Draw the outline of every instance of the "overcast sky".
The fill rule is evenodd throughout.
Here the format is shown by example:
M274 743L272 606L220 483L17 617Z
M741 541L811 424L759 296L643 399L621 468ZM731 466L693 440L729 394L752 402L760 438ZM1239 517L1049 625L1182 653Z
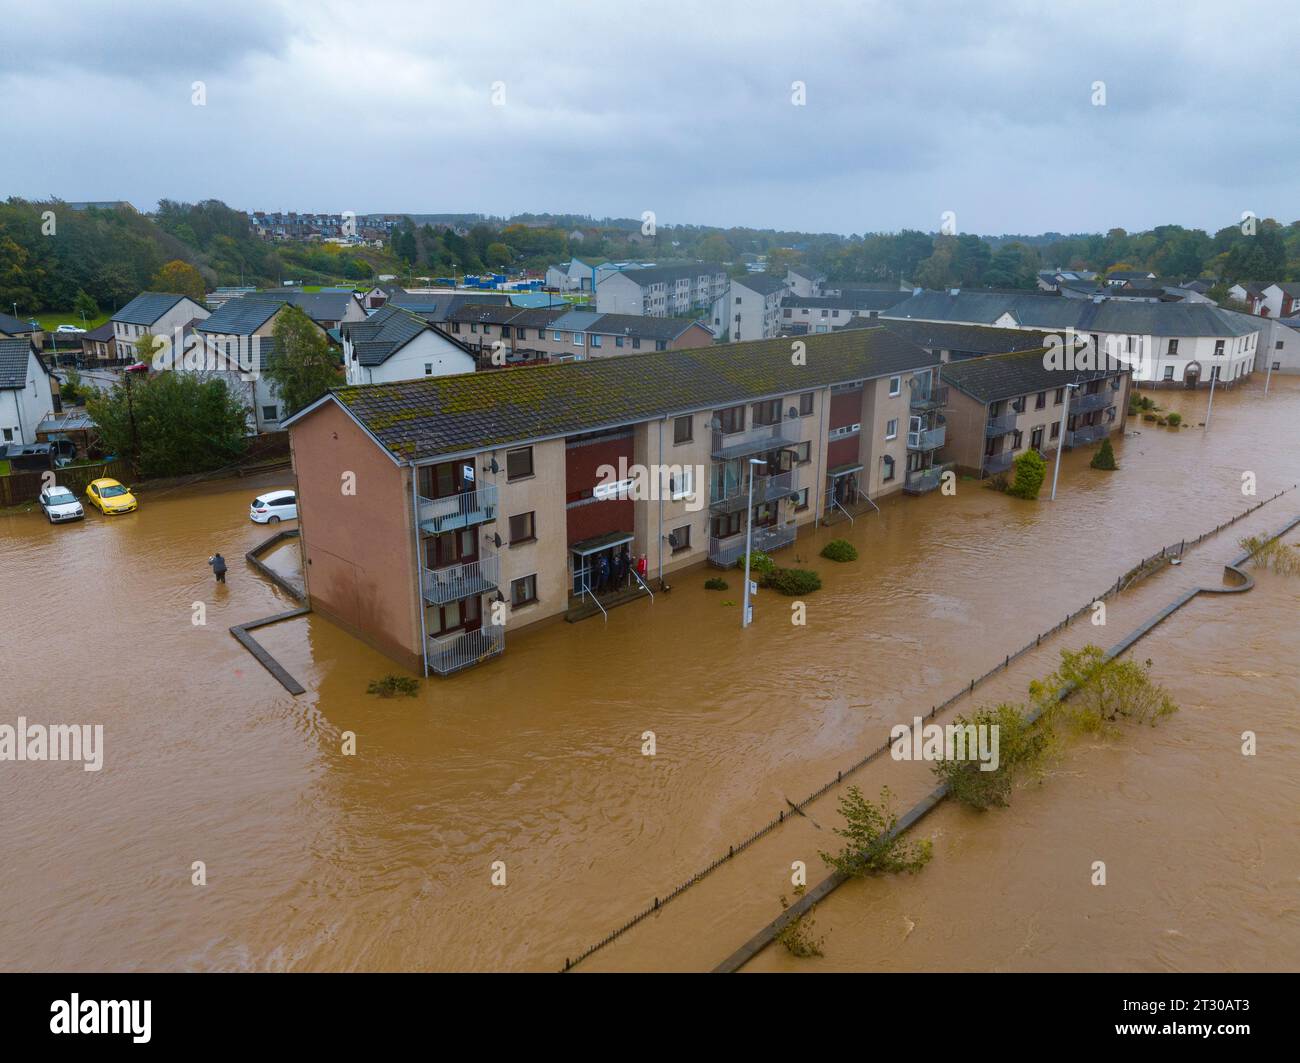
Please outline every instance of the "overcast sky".
M65 3L1 0L0 195L128 201L147 211L160 199L218 198L241 209L432 213L550 211L633 218L653 209L660 224L694 223L846 233L939 228L943 211L954 211L960 231L983 233L1141 229L1164 222L1217 229L1249 210L1287 222L1299 217L1300 5L1178 2L1010 4L730 0L520 3L342 2ZM193 105L195 81L206 86L206 105ZM792 102L794 82L806 85L804 106ZM1094 106L1094 82L1104 82L1105 105Z

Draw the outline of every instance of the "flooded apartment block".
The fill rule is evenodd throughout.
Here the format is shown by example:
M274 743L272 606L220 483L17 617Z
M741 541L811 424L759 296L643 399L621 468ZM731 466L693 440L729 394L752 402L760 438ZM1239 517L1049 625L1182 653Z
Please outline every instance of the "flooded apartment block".
M778 551L796 542L800 527L822 519L846 519L893 491L922 490L945 437L937 356L883 328L586 361L335 389L288 422L297 481L305 576L312 608L418 673L450 674L501 654L509 632L551 617L581 619L662 590L667 574L702 563L725 567L743 559L747 526L756 550Z

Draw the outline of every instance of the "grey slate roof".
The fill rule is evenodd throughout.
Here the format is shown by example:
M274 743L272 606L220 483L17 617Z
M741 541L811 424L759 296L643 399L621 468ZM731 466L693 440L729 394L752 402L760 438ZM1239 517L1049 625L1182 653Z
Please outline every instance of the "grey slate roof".
M207 318L197 323L196 327L199 332L216 334L251 335L285 305L285 301L267 296L261 293L251 293L225 302Z
M171 293L142 292L111 316L112 321L145 326L152 325L186 296L181 294Z
M955 358L1042 349L1048 344L1047 333L1035 330L1013 329L955 323L941 323L883 318L872 320L857 318L853 324L881 325L893 332L927 349L951 351Z
M1113 375L1113 371L1099 370L1085 371L1049 369L1044 366L1045 352L1040 349L971 359L949 363L940 371L943 381L984 404L1061 387L1069 383L1081 383Z
M673 284L683 278L694 278L705 275L711 276L725 272L722 266L714 262L648 267L608 272L605 277L598 279L598 285L618 276L627 277L643 287L659 283Z
M812 309L840 309L868 311L880 311L889 309L912 297L911 292L858 289L851 289L838 296L805 297L792 295L783 301L782 306Z
M549 327L558 331L575 331L584 332L589 330L591 325L595 323L602 315L591 311L571 310L552 321Z
M1105 298L1101 301L972 291L946 292L924 291L882 313L882 317L992 325L1006 312L1020 325L1033 328L1052 329L1072 327L1081 332L1112 332L1124 334L1182 337L1203 336L1241 336L1254 330L1209 303L1145 303Z
M30 340L26 338L0 338L0 390L22 389L26 387L28 380L28 370L32 347Z
M468 304L493 305L510 305L509 295L489 293L473 293L445 292L426 294L402 291L389 298L388 304L412 310L432 322L444 322L451 311Z
M348 308L357 298L351 290L338 290L314 292L308 292L297 289L275 289L257 293L257 295L293 304L301 308L314 321L319 324L336 322L344 320Z
M379 366L426 330L435 332L468 353L468 348L414 312L398 307L387 305L362 321L344 322L339 331L352 342L359 364L368 367Z
M788 287L783 280L767 274L759 273L753 273L739 279L733 279L731 283L735 286L742 286L758 294L766 296L779 291L784 291Z
M608 335L622 335L645 340L660 341L673 341L695 325L708 329L702 322L692 318L664 317L651 317L638 315L602 314L587 328L587 332Z
M402 459L417 460L578 433L678 413L709 409L938 365L939 358L883 328L807 336L805 365L792 365L790 340L776 339L568 363L333 389L330 395L353 414L393 454Z
M35 330L30 322L23 321L7 314L0 313L0 333L9 336L22 336L29 335Z
M87 331L80 337L83 341L102 342L108 342L114 338L114 332L112 322L110 321L94 329Z

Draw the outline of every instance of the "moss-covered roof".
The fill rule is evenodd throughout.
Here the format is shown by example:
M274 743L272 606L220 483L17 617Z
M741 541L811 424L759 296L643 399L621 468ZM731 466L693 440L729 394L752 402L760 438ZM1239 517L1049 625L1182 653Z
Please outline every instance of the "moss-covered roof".
M1048 353L1044 348L965 359L946 363L941 372L943 383L951 385L980 402L987 403L1053 389L1073 383L1081 384L1113 375L1119 370L1084 370L1047 368Z
M391 453L406 460L419 460L649 420L659 416L730 405L937 365L939 357L887 330L880 328L620 356L588 361L508 369L334 389L332 393ZM804 364L794 364L795 344L805 347Z

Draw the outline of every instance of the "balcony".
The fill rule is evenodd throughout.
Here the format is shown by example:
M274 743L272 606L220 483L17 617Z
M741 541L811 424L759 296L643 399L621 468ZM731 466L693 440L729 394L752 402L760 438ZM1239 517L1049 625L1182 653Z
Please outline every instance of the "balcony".
M710 563L718 567L726 568L744 560L746 535L742 532L738 534L721 539L709 537L708 558ZM796 537L796 525L791 524L757 528L753 528L751 549L756 552L769 553L793 543Z
M1097 424L1080 428L1066 433L1066 446L1072 448L1091 444L1099 441L1107 436L1112 426L1108 424Z
M504 625L489 625L476 631L460 632L440 637L430 637L428 647L428 666L434 673L446 676L481 663L503 652L504 646Z
M1072 397L1070 408L1071 412L1082 413L1103 409L1115 403L1114 393L1104 386L1103 389L1094 394L1080 394Z
M754 477L753 488L753 504L757 505L773 501L791 494L797 490L797 471L792 469L788 471L769 476L758 475ZM748 483L743 481L739 483L724 485L724 493L715 493L710 502L710 510L716 513L725 513L747 508L749 501Z
M911 412L920 413L939 408L947 405L949 388L945 386L924 385L926 386L913 386L909 400Z
M436 569L423 568L422 573L422 593L427 604L440 606L466 598L496 591L498 587L499 558L495 553L473 562L452 565Z
M716 430L712 432L712 457L716 462L757 454L769 450L792 446L800 442L801 426L798 420L783 420L779 424L758 426L746 431L726 433Z
M904 493L916 495L927 493L936 489L941 486L943 474L952 468L950 464L923 469L914 470L907 472L903 486Z
M419 498L418 524L423 532L437 534L495 520L497 504L497 489L495 485L486 485L477 489L437 499Z
M991 476L1006 471L1011 467L1016 453L1010 450L991 456L985 456L983 460L983 476Z
M1015 430L1018 415L1017 411L1010 411L995 417L990 417L985 427L985 438L993 438L1008 434Z
M938 449L944 445L946 436L946 425L940 425L933 428L914 431L909 431L907 435L907 449L917 451L928 451Z

